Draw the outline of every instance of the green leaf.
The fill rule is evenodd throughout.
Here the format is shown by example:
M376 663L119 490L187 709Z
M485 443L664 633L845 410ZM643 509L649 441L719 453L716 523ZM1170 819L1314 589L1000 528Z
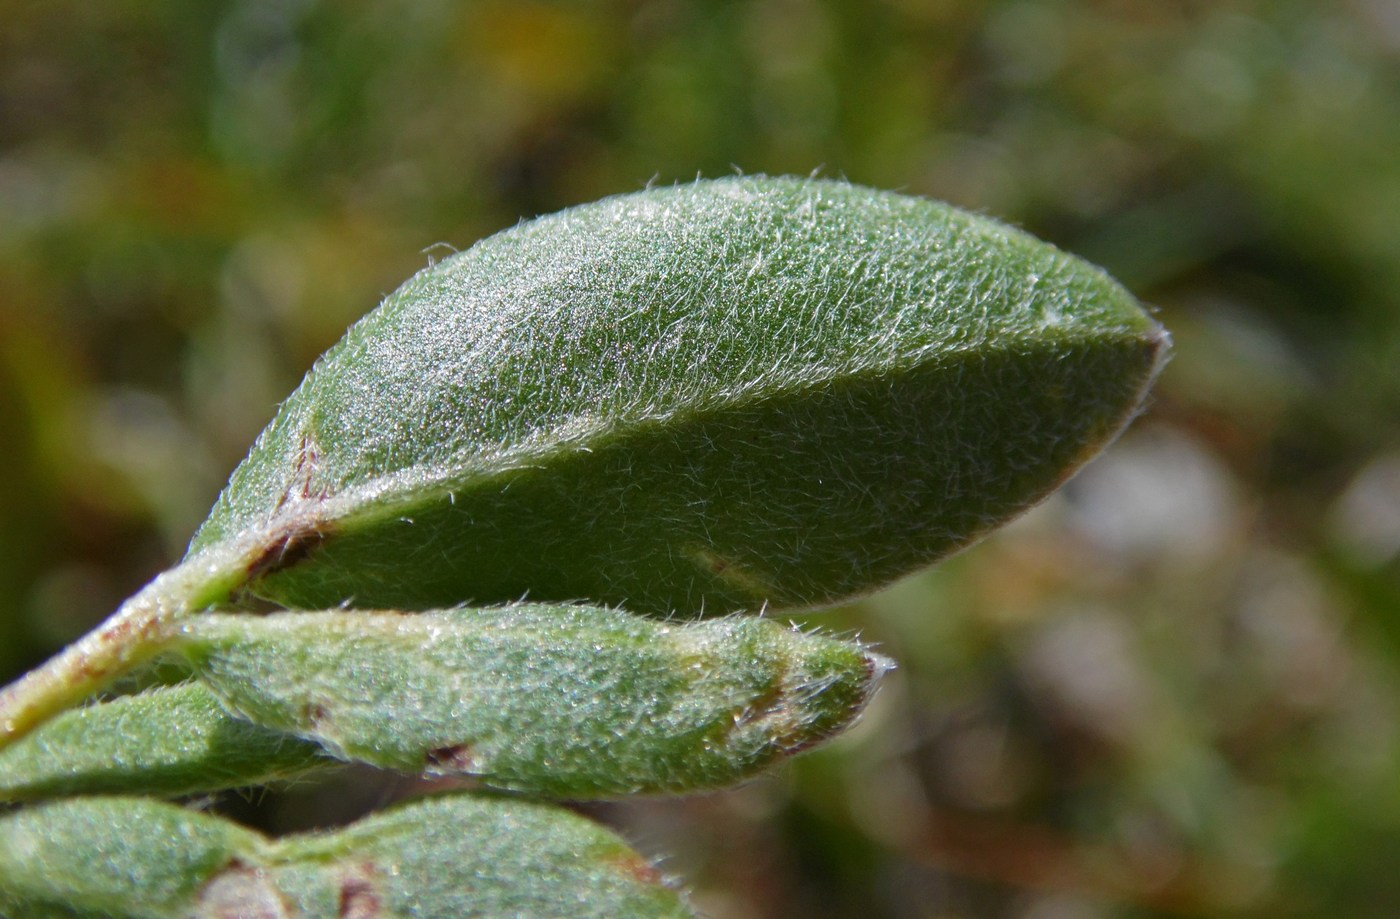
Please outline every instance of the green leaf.
M164 919L184 916L206 880L240 860L256 854L264 842L259 836L223 819L142 798L84 798L39 805L0 817L0 915L42 919L68 916L77 919Z
M669 887L651 865L608 831L567 811L535 803L465 794L424 798L371 816L338 832L271 841L220 818L141 798L83 798L41 805L0 817L0 907L8 917L81 919L329 919L381 916L411 916L427 919L516 916L689 917L681 895Z
M65 712L42 725L38 730L0 752L0 800L24 800L68 794L135 792L170 796L264 784L335 765L316 744L267 729L229 715L206 687L195 682L172 687L163 687Z
M829 181L733 177L616 197L522 224L417 274L349 332L282 407L231 481L192 545L192 553L260 533L264 546L248 566L252 592L293 607L432 608L457 604L582 598L648 612L713 612L828 603L867 591L954 551L1036 502L1106 443L1136 411L1167 347L1167 335L1124 290L1095 268L1013 229L938 203Z
M559 808L527 801L458 794L422 799L370 817L339 833L287 841L281 848L276 884L288 901L308 916L354 916L343 904L358 899L369 916L368 905L377 900L383 915L445 919L523 916L615 919L692 916L683 900L650 863L609 832L591 822Z
M199 673L233 710L266 727L314 739L339 756L412 773L470 774L495 787L570 798L615 796L636 792L677 792L720 787L749 777L783 756L808 748L852 723L890 664L857 644L807 635L752 616L674 625L595 607L520 605L488 610L465 609L414 614L347 611L252 616L204 614L187 622L182 646Z

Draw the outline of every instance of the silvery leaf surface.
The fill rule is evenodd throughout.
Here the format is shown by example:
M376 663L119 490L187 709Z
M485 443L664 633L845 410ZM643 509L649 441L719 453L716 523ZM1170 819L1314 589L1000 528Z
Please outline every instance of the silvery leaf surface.
M0 816L0 915L38 919L347 919L351 917L416 917L420 919L462 919L510 916L556 916L643 919L692 916L682 897L648 862L607 830L564 809L526 801L458 793L423 798L374 814L342 830L271 840L217 816L143 798L90 797L47 803Z
M230 483L191 546L191 554L253 532L266 548L248 568L248 590L290 607L433 608L465 603L585 599L645 612L690 614L825 604L866 592L960 548L1039 500L1112 438L1138 409L1167 349L1167 335L1130 295L1101 271L1019 231L933 201L828 181L740 177L622 195L523 223L418 273L349 331L282 406Z
M124 792L174 796L264 784L290 779L340 764L312 742L232 716L203 683L189 682L91 704L62 713L0 753L0 801L22 801L62 795Z
M204 614L187 621L181 647L199 675L231 710L268 729L311 739L342 758L413 773L470 775L493 787L573 799L714 789L749 778L781 759L832 737L855 721L891 664L860 644L801 633L774 621L747 616L672 624L600 607L521 604L508 607L409 613L344 610L264 615Z

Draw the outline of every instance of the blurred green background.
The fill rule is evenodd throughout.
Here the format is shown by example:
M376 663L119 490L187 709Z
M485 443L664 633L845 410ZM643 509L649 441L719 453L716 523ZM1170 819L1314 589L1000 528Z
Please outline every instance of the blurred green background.
M976 549L857 606L808 617L808 624L864 635L903 663L855 732L771 777L727 794L592 807L696 889L696 903L717 919L788 916L1067 919L1142 916L1400 916L1400 30L1398 0L1142 0L626 2L595 3L9 2L0 3L0 672L34 665L175 559L250 441L322 349L425 261L530 216L644 186L732 172L813 173L938 197L1006 219L1103 265L1156 308L1178 342L1151 409L1115 447L1048 503ZM341 784L221 804L272 829L319 825L405 790L360 773Z

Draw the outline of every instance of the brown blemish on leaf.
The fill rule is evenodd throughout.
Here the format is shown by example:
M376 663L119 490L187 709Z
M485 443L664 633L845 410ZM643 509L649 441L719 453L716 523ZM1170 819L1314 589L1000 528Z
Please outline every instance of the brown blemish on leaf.
M750 729L758 730L764 738L765 759L786 755L811 745L814 741L809 741L802 733L802 726L793 720L790 699L784 673L778 675L760 693L734 712L732 720L726 728L724 743L729 743L731 735L741 730Z
M330 711L324 703L317 701L312 701L304 705L302 711L303 723L311 729L319 729L330 716Z
M876 659L867 655L862 664L861 693L842 714L840 718L830 724L823 730L810 730L799 732L797 724L789 723L787 736L778 738L785 755L795 755L820 744L845 730L863 710L870 699L875 688L875 680L877 673Z
M756 721L770 719L781 711L785 706L784 694L781 679L774 681L758 696L745 705L735 716L735 727L744 727Z
M650 863L637 854L630 852L623 852L612 858L607 863L640 885L665 886L665 880L662 874Z
M195 915L202 919L291 919L290 911L278 892L260 869L234 859L205 883L199 894Z
M710 547L695 545L691 545L686 548L687 553L695 563L710 575L754 597L767 597L775 592L772 586L756 573L730 558L720 554Z
M425 755L425 767L427 772L437 774L470 774L478 769L471 746L465 743L459 743L431 749Z
M804 695L803 687L796 681L790 669L784 668L763 691L735 713L731 732L754 725L764 732L774 753L786 756L795 755L820 744L844 730L863 709L870 696L876 674L876 661L867 655L862 665L861 692L841 714L830 722L819 727L812 717L803 718L803 712L796 709Z
M314 507L298 507L302 505L319 503L330 496L330 489L323 485L317 486L314 481L320 462L319 450L311 433L303 432L288 485L276 503L274 513L285 521L261 552L246 566L247 578L250 582L296 565L305 559L325 541L331 529L330 523L319 517Z
M281 510L285 505L314 500L323 500L329 496L329 489L323 485L318 487L313 482L320 463L319 450L315 440L309 432L303 432L301 437L289 482L283 493L279 498L274 510Z
M340 881L337 915L338 919L375 919L384 915L382 898L378 883L379 871L374 864L366 862L349 867Z
M250 582L289 568L305 560L326 540L330 526L324 522L315 522L293 527L275 537L247 567L247 578Z
M789 756L798 754L818 745L838 733L843 725L829 731L819 732L811 732L801 735L801 739L795 739L796 731L790 730L786 736L778 738L778 742L784 754Z

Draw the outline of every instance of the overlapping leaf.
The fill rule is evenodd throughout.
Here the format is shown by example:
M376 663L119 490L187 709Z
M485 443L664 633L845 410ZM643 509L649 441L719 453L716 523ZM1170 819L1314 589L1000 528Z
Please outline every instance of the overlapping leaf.
M0 818L0 914L31 919L327 919L386 916L454 917L549 916L656 919L691 915L680 896L649 863L608 831L567 811L526 801L454 794L421 799L372 816L337 832L272 841L218 817L142 798L79 798L35 806Z
M121 792L173 796L269 783L289 779L337 764L317 744L231 716L203 684L194 682L172 687L162 687L65 712L0 753L0 801L29 800L62 795Z
M860 712L890 664L857 644L810 636L758 618L731 618L683 625L662 623L599 607L527 605L485 610L468 609L414 614L339 611L262 616L204 615L188 624L183 647L201 676L234 710L267 727L314 739L341 756L407 772L475 775L491 786L561 797L583 798L718 788L747 778L783 756L812 746L845 728Z

